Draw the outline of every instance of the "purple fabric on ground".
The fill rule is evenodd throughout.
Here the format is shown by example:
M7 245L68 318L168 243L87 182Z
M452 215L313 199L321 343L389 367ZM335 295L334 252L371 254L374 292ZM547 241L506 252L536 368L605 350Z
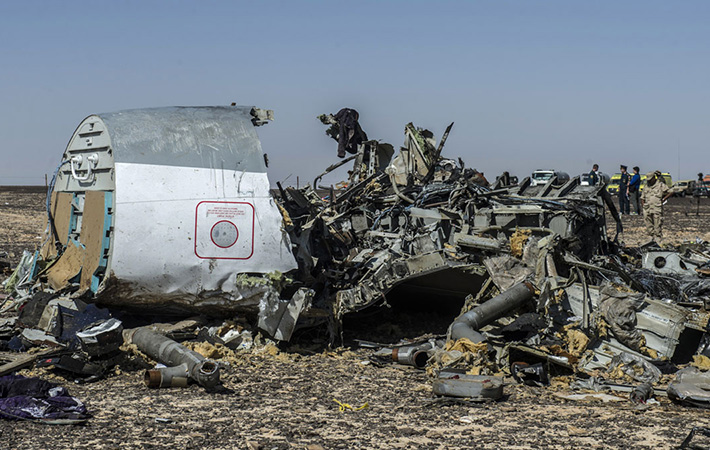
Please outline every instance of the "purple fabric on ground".
M45 420L64 419L85 419L89 417L88 411L81 401L69 395L68 391L62 387L38 378L28 378L17 375L0 376L0 417L13 420L26 419L41 419Z

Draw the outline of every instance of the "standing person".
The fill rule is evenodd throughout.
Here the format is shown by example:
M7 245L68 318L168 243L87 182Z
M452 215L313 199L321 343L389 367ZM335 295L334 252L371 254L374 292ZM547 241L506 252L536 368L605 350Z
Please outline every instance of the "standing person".
M627 166L623 165L620 165L621 177L619 183L618 194L619 204L619 208L620 214L624 214L628 215L630 211L629 202L629 186L630 177L627 171Z
M640 214L640 191L641 179L638 166L634 166L633 169L634 173L629 182L628 187L628 192L631 205L633 205L633 210L630 215L636 215Z
M646 185L644 188L641 198L644 213L644 217L647 233L658 245L662 245L662 234L663 210L662 206L664 201L672 195L669 190L662 176L660 171L647 173Z
M599 182L599 178L598 171L599 167L598 164L594 164L589 174L590 178L589 183L593 186L597 185Z

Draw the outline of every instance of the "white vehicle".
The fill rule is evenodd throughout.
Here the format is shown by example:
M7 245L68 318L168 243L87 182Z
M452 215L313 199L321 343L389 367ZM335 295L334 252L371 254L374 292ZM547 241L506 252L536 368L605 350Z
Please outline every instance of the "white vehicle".
M567 173L550 169L546 170L538 169L532 173L530 180L531 187L542 184L546 184L553 176L557 176L556 184L562 184L569 181L570 177Z

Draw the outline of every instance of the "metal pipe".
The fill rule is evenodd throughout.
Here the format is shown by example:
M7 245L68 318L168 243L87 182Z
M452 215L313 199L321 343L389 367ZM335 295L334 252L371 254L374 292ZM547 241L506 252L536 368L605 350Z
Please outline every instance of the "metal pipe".
M416 346L395 347L392 351L392 360L397 363L414 366L419 369L425 368L429 357L427 353L432 347L431 343L424 343L424 344Z
M145 371L144 380L147 387L152 388L177 387L187 387L189 375L187 364L183 364L173 367L166 367Z
M153 359L171 368L185 364L186 376L192 379L204 387L209 388L216 386L219 382L219 366L217 362L206 358L199 354L166 337L147 328L139 328L127 331L126 340L135 344L140 350ZM182 373L177 370L166 373L161 372L161 379L165 376L174 377L176 373ZM156 379L158 374L146 374L146 378Z
M533 297L535 290L532 284L528 281L519 283L466 313L458 317L453 323L451 327L451 339L456 340L462 338L466 338L475 343L481 342L485 340L482 334L478 332L479 329L506 315L506 314L528 302Z
M650 383L644 383L634 388L630 395L630 400L635 403L644 403L654 395L654 389Z
M487 226L489 227L482 228L472 227L471 231L476 233L480 235L491 232L496 231L515 231L509 227L497 226ZM548 228L538 227L520 227L525 230L529 230L532 232L537 232L552 235L556 233Z
M314 190L317 188L317 184L320 179L327 174L333 170L356 158L359 155L355 155L351 156L337 163L331 165L322 173L315 178L312 185Z
M405 195L399 190L395 179L395 175L394 170L390 170L389 166L387 170L387 173L389 176L390 181L396 195L401 199L411 204L413 204L415 201Z

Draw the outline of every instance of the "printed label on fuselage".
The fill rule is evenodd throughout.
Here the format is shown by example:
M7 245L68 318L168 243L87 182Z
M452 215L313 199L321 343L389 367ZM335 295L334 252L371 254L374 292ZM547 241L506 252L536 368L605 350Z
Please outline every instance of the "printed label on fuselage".
M254 206L247 202L228 202L202 201L196 206L195 219L195 255L203 259L250 259L254 252L254 223L255 213Z

